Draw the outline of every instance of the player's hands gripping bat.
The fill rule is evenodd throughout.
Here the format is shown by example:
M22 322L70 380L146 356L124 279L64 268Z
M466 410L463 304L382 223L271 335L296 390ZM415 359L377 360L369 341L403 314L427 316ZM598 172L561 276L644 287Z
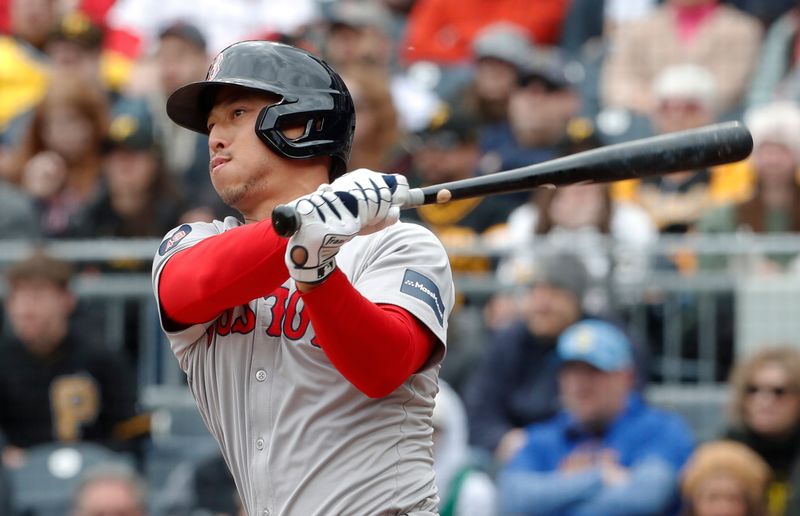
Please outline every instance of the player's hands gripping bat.
M324 185L315 192L302 197L289 204L294 209L300 223L300 228L289 240L285 257L285 261L291 277L297 281L308 283L317 283L325 279L336 267L335 257L342 245L357 235L361 228L361 224L358 214L358 203L352 195L343 192L335 193L331 190L329 185Z
M363 168L340 177L331 184L322 184L316 192L302 197L290 204L298 220L300 229L289 239L285 260L291 276L297 281L315 284L325 279L336 267L335 257L341 246L359 234L373 233L399 220L399 203L404 202L409 189L405 177L379 174Z
M359 234L364 235L376 232L398 221L400 217L400 207L407 202L409 188L407 180L404 176L384 174L361 168L343 175L331 183L330 187L333 191L350 193L358 202L358 212L361 223L361 229Z

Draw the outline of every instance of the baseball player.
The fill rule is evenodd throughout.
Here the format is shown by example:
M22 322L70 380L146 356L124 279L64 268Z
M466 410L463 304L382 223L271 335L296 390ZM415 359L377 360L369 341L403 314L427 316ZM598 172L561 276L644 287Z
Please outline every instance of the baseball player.
M353 102L340 76L317 57L291 46L261 40L230 45L215 58L204 81L188 84L170 95L166 113L179 125L209 135L211 183L224 201L242 213L244 224L232 217L210 223L183 224L166 235L154 259L153 282L162 324L208 428L218 441L248 515L427 515L438 513L432 465L431 419L440 362L444 356L447 319L455 296L447 257L439 241L421 226L399 222L399 206L409 191L405 178L361 169L344 175L355 123ZM293 205L300 215L301 229L287 241L274 233L269 217L278 203Z

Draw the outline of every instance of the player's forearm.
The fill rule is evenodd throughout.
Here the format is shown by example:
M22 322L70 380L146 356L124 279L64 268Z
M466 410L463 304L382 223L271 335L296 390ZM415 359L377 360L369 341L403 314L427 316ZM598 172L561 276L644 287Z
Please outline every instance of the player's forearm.
M159 284L159 297L162 309L173 321L184 324L197 324L209 321L228 308L244 304L251 300L268 294L284 283L289 276L284 260L287 241L276 234L268 220L255 224L248 224L206 239L192 247L177 253L167 262L161 274Z
M396 389L426 362L435 344L435 337L422 323L404 309L390 305L377 305L362 296L349 282L344 273L337 269L322 285L303 295L304 304L310 315L317 341L338 371L363 393L372 398L384 397Z

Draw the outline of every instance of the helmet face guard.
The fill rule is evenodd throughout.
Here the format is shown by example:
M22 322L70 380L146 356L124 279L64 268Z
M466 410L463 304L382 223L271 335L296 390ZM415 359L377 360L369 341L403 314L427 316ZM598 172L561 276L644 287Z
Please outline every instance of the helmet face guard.
M185 85L174 92L167 101L167 114L177 124L197 132L208 134L207 119L217 93L222 87L231 86L251 91L274 94L282 98L278 103L267 106L260 112L254 129L260 140L275 152L287 158L304 159L320 156L332 156L331 176L337 177L345 172L352 145L355 123L355 113L352 99L341 77L322 61L306 51L287 45L266 41L247 41L232 45L221 52L211 64L206 80ZM304 134L296 139L287 139L279 129L289 124L296 125L299 121L305 124Z

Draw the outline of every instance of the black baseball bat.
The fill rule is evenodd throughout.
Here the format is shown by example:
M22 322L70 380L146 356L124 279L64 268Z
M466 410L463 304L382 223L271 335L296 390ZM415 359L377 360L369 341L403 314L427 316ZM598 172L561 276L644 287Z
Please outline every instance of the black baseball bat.
M400 206L405 209L427 204L448 202L452 200L527 190L544 186L554 187L586 182L601 183L654 176L683 171L695 170L738 161L747 158L753 149L752 135L742 122L725 122L693 129L630 141L589 150L537 164L487 175L449 182L410 190L408 202ZM278 205L272 213L272 224L279 236L290 237L300 228L300 219L292 206Z

